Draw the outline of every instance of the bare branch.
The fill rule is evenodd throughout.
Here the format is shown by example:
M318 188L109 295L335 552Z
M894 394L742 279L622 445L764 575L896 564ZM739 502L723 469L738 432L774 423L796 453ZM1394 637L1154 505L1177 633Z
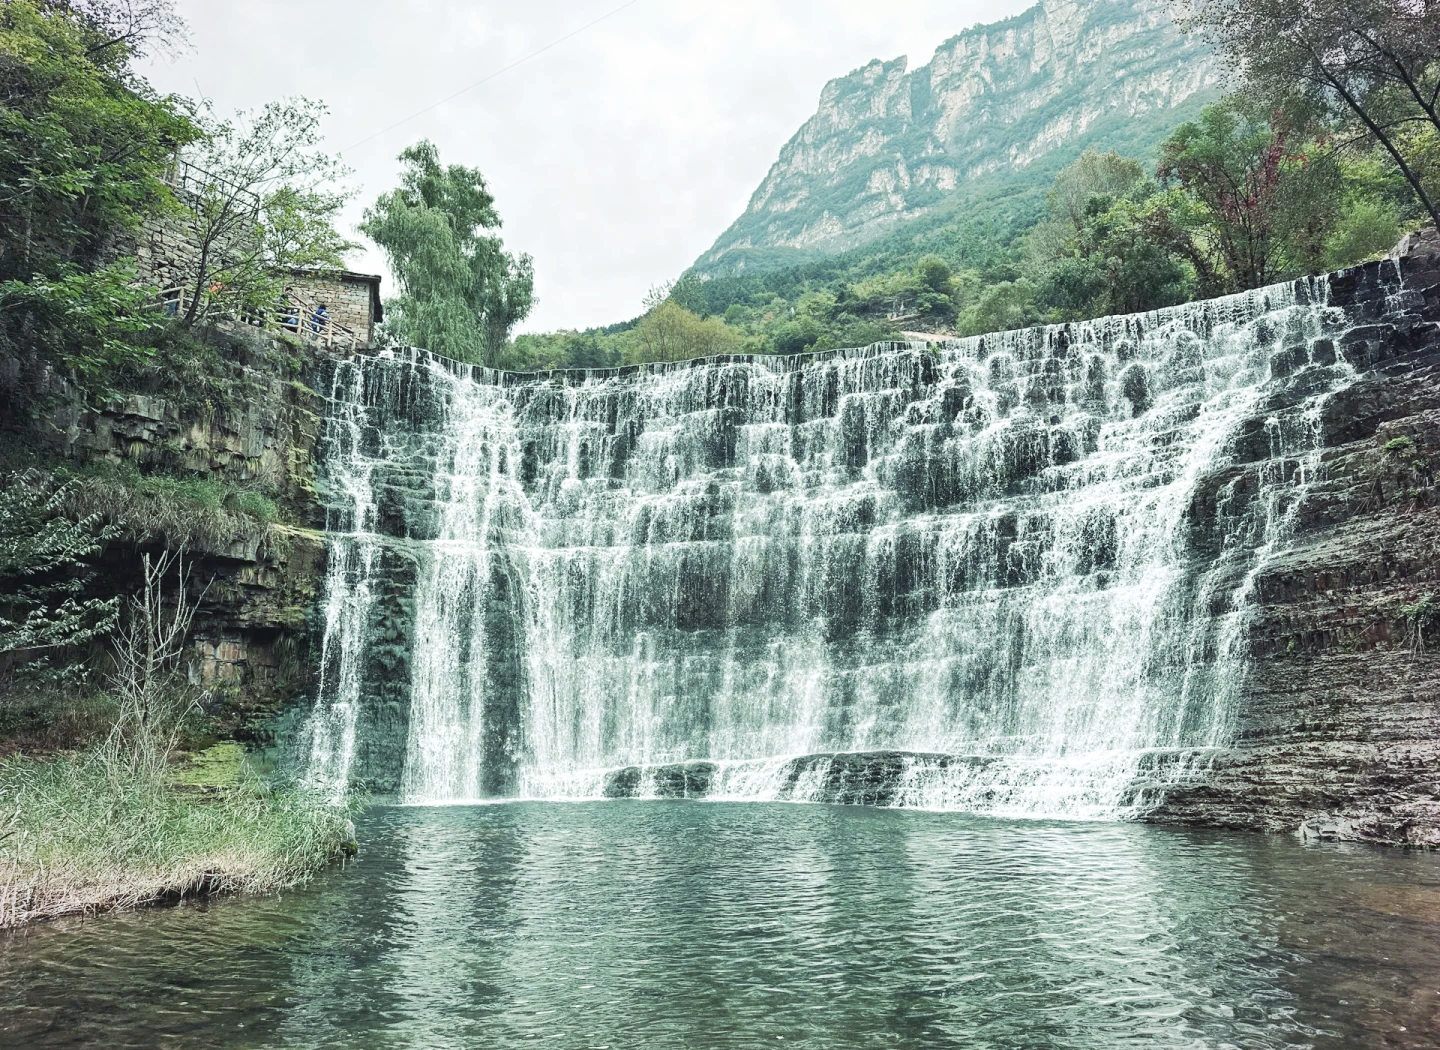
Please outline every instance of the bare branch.
M111 684L121 705L104 748L107 759L117 768L154 775L162 772L179 738L182 720L198 703L198 693L179 672L194 616L209 586L194 597L190 596L191 568L180 553L166 552L153 562L149 553L142 557L142 588L132 599L115 647L116 670ZM173 596L167 594L165 583L173 571L175 583Z

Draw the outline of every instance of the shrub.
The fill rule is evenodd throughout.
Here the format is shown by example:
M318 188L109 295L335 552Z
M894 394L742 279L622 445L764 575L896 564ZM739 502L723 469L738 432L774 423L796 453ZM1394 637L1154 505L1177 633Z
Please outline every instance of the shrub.
M231 495L229 502L233 509L255 518L267 526L277 520L280 511L274 501L258 492L251 490L244 490Z

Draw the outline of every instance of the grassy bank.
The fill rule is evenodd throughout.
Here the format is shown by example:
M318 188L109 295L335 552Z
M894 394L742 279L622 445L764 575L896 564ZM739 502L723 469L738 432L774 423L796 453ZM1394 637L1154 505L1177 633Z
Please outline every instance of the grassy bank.
M15 757L0 762L0 929L44 919L214 892L271 891L294 886L343 856L354 833L346 811L307 794L269 791L246 762L238 745L223 745L158 775L134 772L94 751L41 759Z

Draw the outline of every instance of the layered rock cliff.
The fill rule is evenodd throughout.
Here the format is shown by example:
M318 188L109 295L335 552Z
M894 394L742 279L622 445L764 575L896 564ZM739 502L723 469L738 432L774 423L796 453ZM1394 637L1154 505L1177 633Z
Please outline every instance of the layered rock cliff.
M1235 746L1207 764L1205 775L1189 786L1169 789L1153 820L1301 831L1303 835L1440 847L1440 488L1440 241L1431 239L1405 258L1362 266L1331 278L1332 300L1370 322L1350 332L1339 349L1362 372L1357 381L1330 399L1316 421L1324 445L1320 478L1301 509L1294 536L1255 579L1256 613L1248 629L1252 658ZM1210 480L1212 486L1254 484L1255 464L1244 464ZM1399 295L1385 278L1398 266L1404 279Z
M325 570L324 520L315 486L315 453L324 415L321 398L308 384L324 354L298 343L242 331L208 333L208 344L197 343L184 375L159 369L144 382L108 377L120 390L97 398L37 359L0 358L0 429L11 469L29 464L79 477L72 486L73 513L98 513L119 532L102 553L96 588L106 594L130 594L138 585L140 557L146 552L181 551L190 564L192 587L202 598L192 633L191 676L206 687L205 702L218 730L245 738L268 738L271 718L312 686L314 661L310 649L313 617Z
M788 142L742 215L695 264L703 272L734 270L760 263L761 248L828 253L852 247L935 210L965 186L988 176L990 193L1002 196L1007 179L1023 178L1028 169L1051 172L1089 146L1143 155L1171 127L1215 97L1219 71L1206 48L1178 33L1167 0L1047 0L1009 20L967 30L940 46L929 64L908 72L906 58L877 61L825 85L817 111Z

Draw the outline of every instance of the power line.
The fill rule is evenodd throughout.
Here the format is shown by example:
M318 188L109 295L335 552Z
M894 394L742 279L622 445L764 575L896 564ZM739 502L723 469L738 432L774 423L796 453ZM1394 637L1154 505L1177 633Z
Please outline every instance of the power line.
M628 0L626 2L586 24L554 40L535 51L434 103L405 117L398 121L338 151L343 154L387 133L392 130L472 90L536 57L633 5L640 0Z

